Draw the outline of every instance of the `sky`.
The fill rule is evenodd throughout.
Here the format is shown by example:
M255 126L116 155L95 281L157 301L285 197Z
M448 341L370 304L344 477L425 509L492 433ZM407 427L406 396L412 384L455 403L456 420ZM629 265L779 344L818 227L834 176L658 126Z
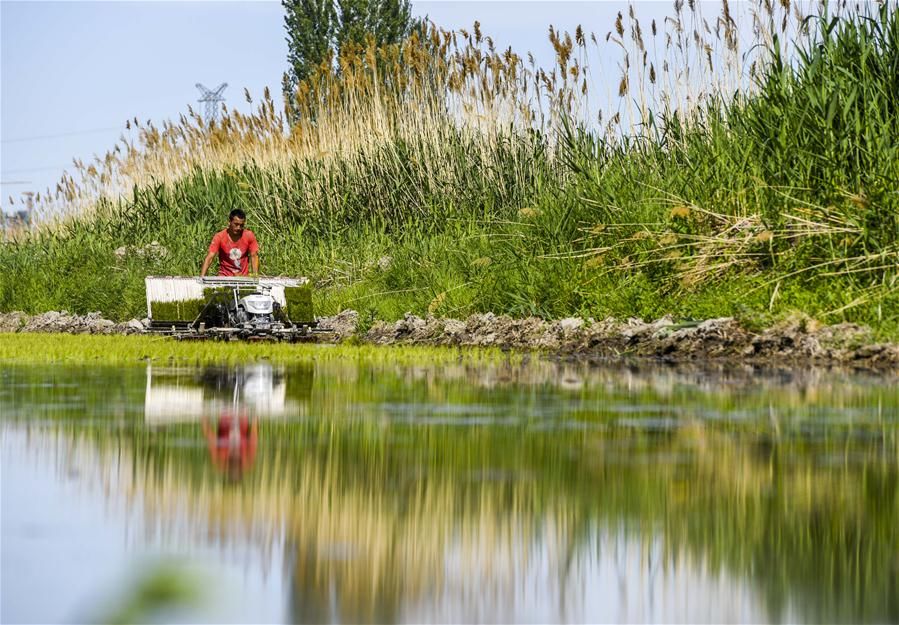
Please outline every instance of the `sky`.
M88 161L112 148L123 132L126 119L153 120L158 126L164 119L176 119L191 105L199 111L197 83L213 88L227 81L224 95L229 108L247 111L242 89L259 96L267 85L278 98L287 55L282 7L279 1L123 2L57 2L1 0L0 9L0 207L8 212L22 207L20 193L53 188L65 169L72 173L72 158ZM627 8L626 0L585 2L539 1L412 1L413 14L427 16L444 29L469 28L476 19L501 49L511 45L522 57L530 50L540 62L549 66L554 58L547 36L549 24L572 31L579 24L601 36L611 28L616 12ZM659 18L670 12L671 2L635 1L641 19Z

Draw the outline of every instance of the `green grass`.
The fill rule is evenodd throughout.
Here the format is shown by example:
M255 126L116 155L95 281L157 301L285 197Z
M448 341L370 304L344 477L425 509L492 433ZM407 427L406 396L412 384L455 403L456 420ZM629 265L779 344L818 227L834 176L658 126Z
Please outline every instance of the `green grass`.
M126 198L100 201L92 212L0 247L0 310L93 312L119 320L144 316L144 275L196 275L208 242L231 206L249 207L249 224L260 240L263 272L270 275L307 275L314 281L316 314L333 314L346 307L358 310L365 325L378 318L392 320L408 312L459 317L486 311L516 316L657 317L669 313L681 318L736 316L757 323L801 312L831 323L850 321L872 325L878 338L899 338L899 109L899 13L886 2L874 14L809 19L810 30L794 42L796 53L787 63L778 44L758 74L758 89L736 94L713 93L693 112L663 108L630 133L608 133L579 121L574 108L559 108L558 122L525 129L495 125L481 134L459 125L421 91L403 92L431 112L420 132L402 98L380 102L399 117L373 144L347 132L347 145L326 158L302 154L264 163L248 153L194 166L174 177L136 184ZM157 240L167 253L114 255L121 245L139 249ZM361 105L356 118L383 119ZM337 107L327 112L339 122L346 111ZM324 128L327 114L315 117Z

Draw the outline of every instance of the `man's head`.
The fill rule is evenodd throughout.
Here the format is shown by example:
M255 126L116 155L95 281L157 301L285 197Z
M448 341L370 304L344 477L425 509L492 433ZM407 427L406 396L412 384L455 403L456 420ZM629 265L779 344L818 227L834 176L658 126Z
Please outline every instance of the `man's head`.
M237 236L243 233L246 220L245 212L241 209L237 208L230 211L229 216L228 232L232 235Z

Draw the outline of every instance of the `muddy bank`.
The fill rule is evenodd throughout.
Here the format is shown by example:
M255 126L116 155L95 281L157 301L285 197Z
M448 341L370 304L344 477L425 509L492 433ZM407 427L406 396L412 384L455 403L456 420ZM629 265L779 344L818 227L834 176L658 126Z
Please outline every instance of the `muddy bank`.
M882 371L899 369L899 344L874 342L871 329L853 324L822 325L808 317L794 317L763 331L751 331L732 318L711 319L700 322L677 322L668 316L649 322L634 318L626 320L605 319L600 321L575 318L547 321L537 318L514 319L503 315L475 314L464 320L414 316L410 314L394 322L377 322L367 331L359 332L359 317L355 311L345 311L337 315L320 319L320 326L333 331L332 340L341 341L354 337L363 342L381 345L403 344L496 347L504 349L541 350L560 358L588 362L628 358L647 359L666 362L725 363L799 367L811 365L842 366ZM117 324L95 313L82 316L61 312L50 312L32 316L14 312L0 314L0 332L51 332L105 334L137 334L144 331L147 321L139 319Z
M99 312L88 313L87 315L76 315L63 311L51 311L35 315L28 315L22 312L0 313L0 333L31 332L83 334L139 334L144 332L148 324L148 319L143 321L135 319L122 323L118 323L103 318Z
M668 316L649 323L635 318L621 321L610 318L600 321L571 318L548 322L538 318L517 319L489 314L478 314L464 320L421 318L411 315L393 323L377 322L361 339L376 344L476 345L516 349L541 349L571 360L604 361L626 357L674 362L726 362L765 365L835 365L877 370L899 369L899 344L874 343L871 329L854 324L822 325L810 318L796 317L759 332L751 331L732 318L721 318L689 323L677 322Z

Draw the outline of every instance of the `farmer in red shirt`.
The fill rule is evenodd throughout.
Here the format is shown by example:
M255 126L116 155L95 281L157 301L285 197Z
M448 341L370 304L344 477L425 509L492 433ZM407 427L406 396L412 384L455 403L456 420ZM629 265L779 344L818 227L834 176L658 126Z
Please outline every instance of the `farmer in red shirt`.
M250 262L252 266L252 275L257 275L259 270L258 244L255 236L252 231L245 229L246 215L242 209L233 209L229 215L229 223L227 228L217 233L213 238L209 247L208 253L202 265L200 276L205 276L213 260L217 255L219 259L219 276L247 276Z

